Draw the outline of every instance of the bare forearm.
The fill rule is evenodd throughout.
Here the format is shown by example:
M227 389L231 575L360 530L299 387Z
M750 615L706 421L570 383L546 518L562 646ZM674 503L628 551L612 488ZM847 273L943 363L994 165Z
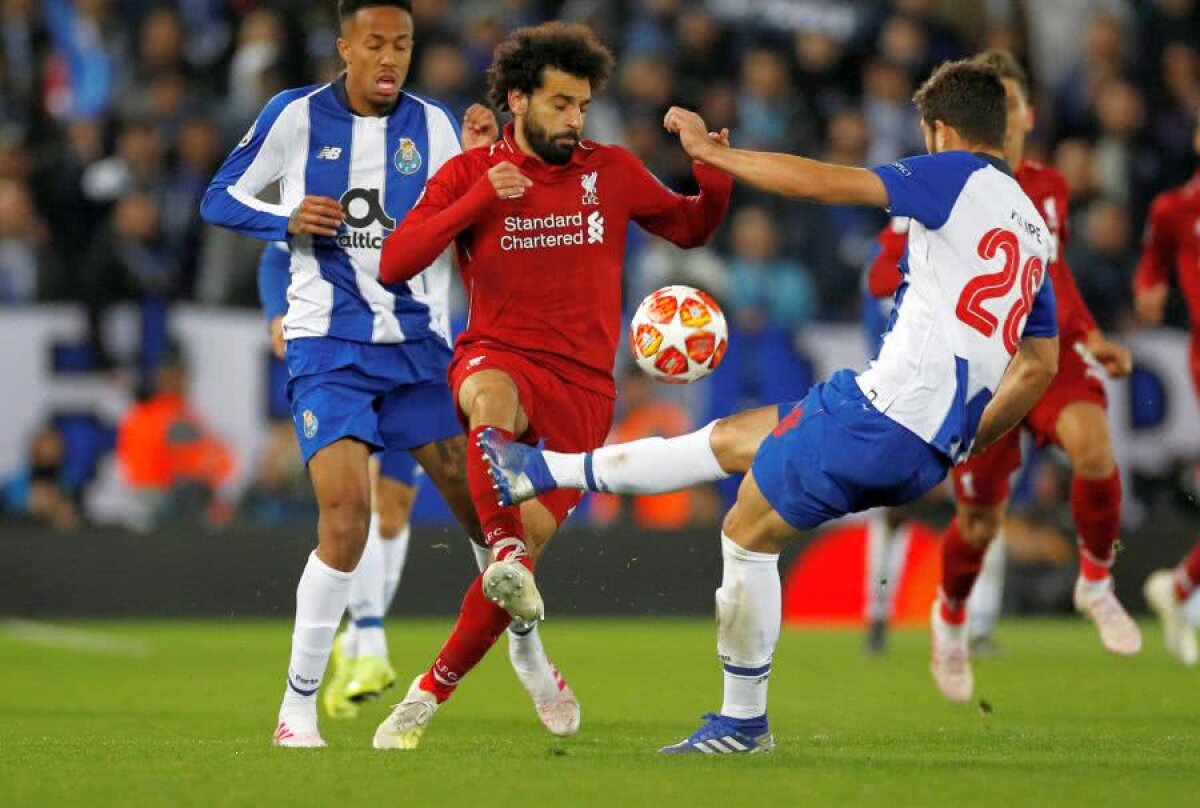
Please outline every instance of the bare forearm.
M725 171L740 180L762 190L786 196L813 200L830 204L859 204L885 207L888 203L886 190L881 180L868 169L835 165L793 155L725 148L715 148L703 156L703 161Z
M1044 341L1053 344L1053 353L1043 352L1018 353L1002 380L996 393L985 409L976 433L976 439L972 451L977 454L987 448L1009 430L1019 424L1040 398L1053 379L1057 369L1057 338Z

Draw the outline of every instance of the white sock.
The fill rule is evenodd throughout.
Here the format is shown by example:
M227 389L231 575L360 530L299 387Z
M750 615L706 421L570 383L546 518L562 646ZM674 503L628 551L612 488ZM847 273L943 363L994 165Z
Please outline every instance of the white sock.
M374 512L371 517L366 545L354 574L350 590L349 611L357 630L356 655L360 657L370 656L387 659L387 645L383 627L383 617L385 609L385 558L379 531L379 516Z
M353 619L348 616L343 630L342 651L343 656L347 659L355 659L358 655L358 630L354 623Z
M468 539L478 568L480 572L485 571L492 561L491 552L489 548L477 544L473 541Z
M890 622L894 612L895 595L899 588L899 580L903 572L908 549L910 533L906 524L889 531L885 510L880 510L870 515L867 526L866 618L870 621Z
M530 623L514 620L508 629L510 661L520 680L530 694L535 703L542 703L555 697L558 692L558 684L542 644L536 622Z
M722 469L710 446L710 435L715 425L715 421L696 431L676 438L650 438L604 447L586 454L562 454L548 451L542 452L551 474L560 487L625 494L652 494L676 491L698 484L726 479L730 475Z
M285 690L281 712L310 712L315 727L316 693L320 686L332 647L335 633L349 598L352 574L333 569L322 562L314 551L309 558L297 587L296 612L287 685Z
M393 537L389 538L381 535L384 558L384 613L389 612L396 595L406 561L411 534L411 525L407 524Z
M718 655L724 667L724 698L720 714L739 719L753 718L766 715L768 681L774 649L780 635L781 613L781 587L778 569L778 555L745 550L722 533L723 576L721 588L716 591L716 606L718 625Z
M967 601L967 608L970 616L969 633L972 638L987 636L991 634L1001 612L1006 560L1006 556L1002 529L996 535L984 556L981 570Z

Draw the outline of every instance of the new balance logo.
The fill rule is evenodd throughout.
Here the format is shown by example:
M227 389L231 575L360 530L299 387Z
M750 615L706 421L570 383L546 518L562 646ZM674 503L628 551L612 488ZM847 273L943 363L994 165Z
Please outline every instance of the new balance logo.
M600 215L599 211L595 211L588 216L587 223L588 227L587 234L588 244L604 243L604 218Z
M324 146L317 154L317 159L324 160L339 160L342 153L342 148L333 146Z

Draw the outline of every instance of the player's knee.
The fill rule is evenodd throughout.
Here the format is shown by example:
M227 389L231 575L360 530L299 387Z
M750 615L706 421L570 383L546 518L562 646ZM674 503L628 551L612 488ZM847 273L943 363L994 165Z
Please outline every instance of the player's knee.
M714 456L723 470L729 473L744 473L749 470L759 446L760 440L752 440L752 435L736 417L719 419L713 426L709 440Z
M353 559L352 568L361 552L369 528L370 510L368 497L348 489L325 497L320 503L320 543L346 550Z
M1074 473L1086 479L1101 479L1110 476L1116 467L1111 446L1106 436L1098 435L1092 435L1089 440L1079 442L1068 450Z
M987 547L999 531L1002 508L961 508L958 514L959 530L964 540L969 544L977 548Z

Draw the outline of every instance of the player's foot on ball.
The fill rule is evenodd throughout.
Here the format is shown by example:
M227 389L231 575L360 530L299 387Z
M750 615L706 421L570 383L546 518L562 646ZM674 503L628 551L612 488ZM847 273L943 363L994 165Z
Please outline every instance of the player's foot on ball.
M281 710L273 738L273 745L278 747L299 748L322 748L327 745L318 731L315 706L310 709Z
M1148 603L1161 621L1165 646L1168 653L1187 666L1195 666L1200 658L1200 650L1197 645L1196 634L1187 617L1184 605L1176 599L1173 572L1165 569L1152 573L1146 581L1143 592Z
M418 746L427 725L439 706L437 699L433 694L420 688L420 674L413 681L404 699L393 707L392 711L377 728L372 742L375 749L398 749L405 750L414 749Z
M505 507L520 504L557 487L540 449L520 443L507 440L496 430L488 428L481 432L478 443L489 465L493 484L496 489L499 503Z
M971 669L966 625L953 625L943 620L939 602L935 600L931 617L931 658L930 669L938 689L946 699L956 703L964 703L970 700L973 692L973 673Z
M397 676L387 659L372 656L361 656L353 661L349 680L345 687L345 697L354 704L378 698L383 691L394 686Z
M320 694L320 699L323 709L331 719L352 719L359 715L359 707L346 696L346 688L351 679L354 660L346 656L345 641L346 634L342 632L335 639L329 663L331 673Z
M769 730L766 716L749 719L737 719L717 714L704 714L705 723L694 733L678 743L662 747L659 751L663 754L751 754L771 751L775 746L775 741Z
M493 561L482 574L482 584L484 595L509 613L513 618L529 622L544 619L544 604L531 570L518 560Z
M1077 579L1074 591L1074 603L1076 610L1090 619L1095 625L1105 648L1111 652L1119 655L1130 656L1139 652L1142 644L1140 629L1116 598L1111 576L1099 582L1086 581L1082 576Z

